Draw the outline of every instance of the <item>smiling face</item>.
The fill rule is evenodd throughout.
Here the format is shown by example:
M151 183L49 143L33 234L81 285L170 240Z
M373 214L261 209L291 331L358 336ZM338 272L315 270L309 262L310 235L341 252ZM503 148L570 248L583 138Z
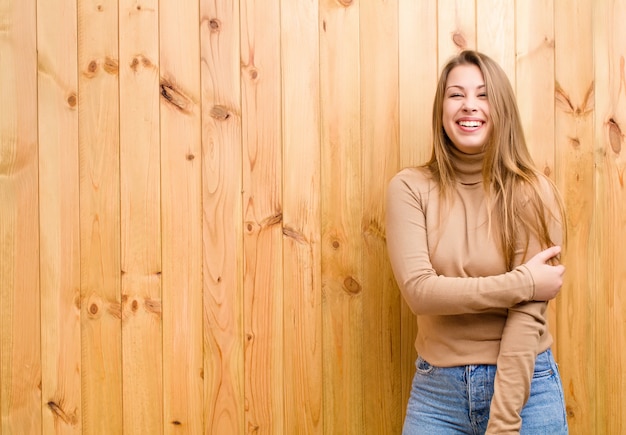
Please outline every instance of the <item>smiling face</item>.
M456 148L467 154L475 154L483 151L491 133L492 125L490 117L490 105L487 97L484 79L481 70L475 64L462 64L452 68L447 77L443 102L442 119L443 127L447 135Z

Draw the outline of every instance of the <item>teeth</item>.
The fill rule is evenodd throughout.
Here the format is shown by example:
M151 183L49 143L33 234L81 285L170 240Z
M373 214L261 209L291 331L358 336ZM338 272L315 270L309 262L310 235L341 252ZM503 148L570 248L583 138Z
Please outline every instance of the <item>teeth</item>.
M467 127L478 127L482 125L483 124L479 121L461 121L458 123L462 126Z

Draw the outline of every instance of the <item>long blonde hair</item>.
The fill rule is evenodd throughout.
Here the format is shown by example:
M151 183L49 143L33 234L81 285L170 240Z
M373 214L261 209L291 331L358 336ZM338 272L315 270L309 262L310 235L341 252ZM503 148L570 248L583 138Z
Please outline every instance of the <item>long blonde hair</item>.
M431 158L426 164L440 188L443 202L451 200L456 180L451 158L450 148L454 146L444 129L442 117L446 83L450 70L460 65L476 65L482 73L486 88L492 126L490 137L486 145L482 171L483 182L488 200L490 227L496 229L505 263L511 270L516 247L522 242L527 248L531 236L535 236L543 249L554 244L549 234L548 215L550 208L542 198L541 179L545 179L552 190L559 208L559 216L551 216L561 222L565 232L565 219L563 203L554 184L537 169L529 152L524 136L514 92L504 71L493 59L477 51L465 50L448 61L440 76L435 95L432 120L433 134L433 148ZM496 225L492 226L492 218Z

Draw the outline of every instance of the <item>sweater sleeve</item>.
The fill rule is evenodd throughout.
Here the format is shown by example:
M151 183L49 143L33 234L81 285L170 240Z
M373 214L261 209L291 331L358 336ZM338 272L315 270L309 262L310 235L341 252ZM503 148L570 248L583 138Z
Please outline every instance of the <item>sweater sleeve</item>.
M524 302L509 309L507 318L501 339L500 350L497 361L497 369L494 384L494 390L490 410L490 417L486 434L518 434L522 425L521 412L529 397L534 368L541 336L547 332L546 314L548 302ZM562 243L562 226L555 218L548 215L550 235L552 240L557 244ZM554 214L558 210L556 201L549 190L545 190L544 198L550 198L548 205ZM528 256L534 255L541 250L538 242L534 239L529 247ZM516 264L522 261L520 253L516 259Z
M448 315L476 313L495 308L510 308L522 302L532 300L534 293L534 285L530 271L523 264L511 271L499 275L484 277L449 277L438 275L433 268L429 257L424 206L418 184L408 183L401 173L391 180L387 190L386 213L386 237L390 261L397 283L404 298L414 314L439 315Z
M502 336L500 350L497 361L497 369L494 384L494 394L492 398L490 409L490 417L486 434L518 434L522 424L521 415L522 409L529 397L540 335L545 334L546 324L545 318L547 302L529 302L520 304L510 309Z

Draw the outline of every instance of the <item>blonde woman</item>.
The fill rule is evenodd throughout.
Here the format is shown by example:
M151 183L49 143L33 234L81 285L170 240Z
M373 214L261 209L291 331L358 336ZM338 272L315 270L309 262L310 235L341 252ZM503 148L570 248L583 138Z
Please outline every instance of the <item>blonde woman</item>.
M404 298L417 317L418 331L415 343L418 354L416 369L403 430L403 434L567 434L567 425L561 380L550 347L552 340L547 324L547 303L560 292L565 268L558 261L563 237L564 215L559 195L552 182L535 167L525 143L514 93L505 73L490 57L475 51L464 51L450 60L441 72L433 107L433 149L431 159L423 166L401 170L390 182L387 194L386 234L389 254L394 273Z

